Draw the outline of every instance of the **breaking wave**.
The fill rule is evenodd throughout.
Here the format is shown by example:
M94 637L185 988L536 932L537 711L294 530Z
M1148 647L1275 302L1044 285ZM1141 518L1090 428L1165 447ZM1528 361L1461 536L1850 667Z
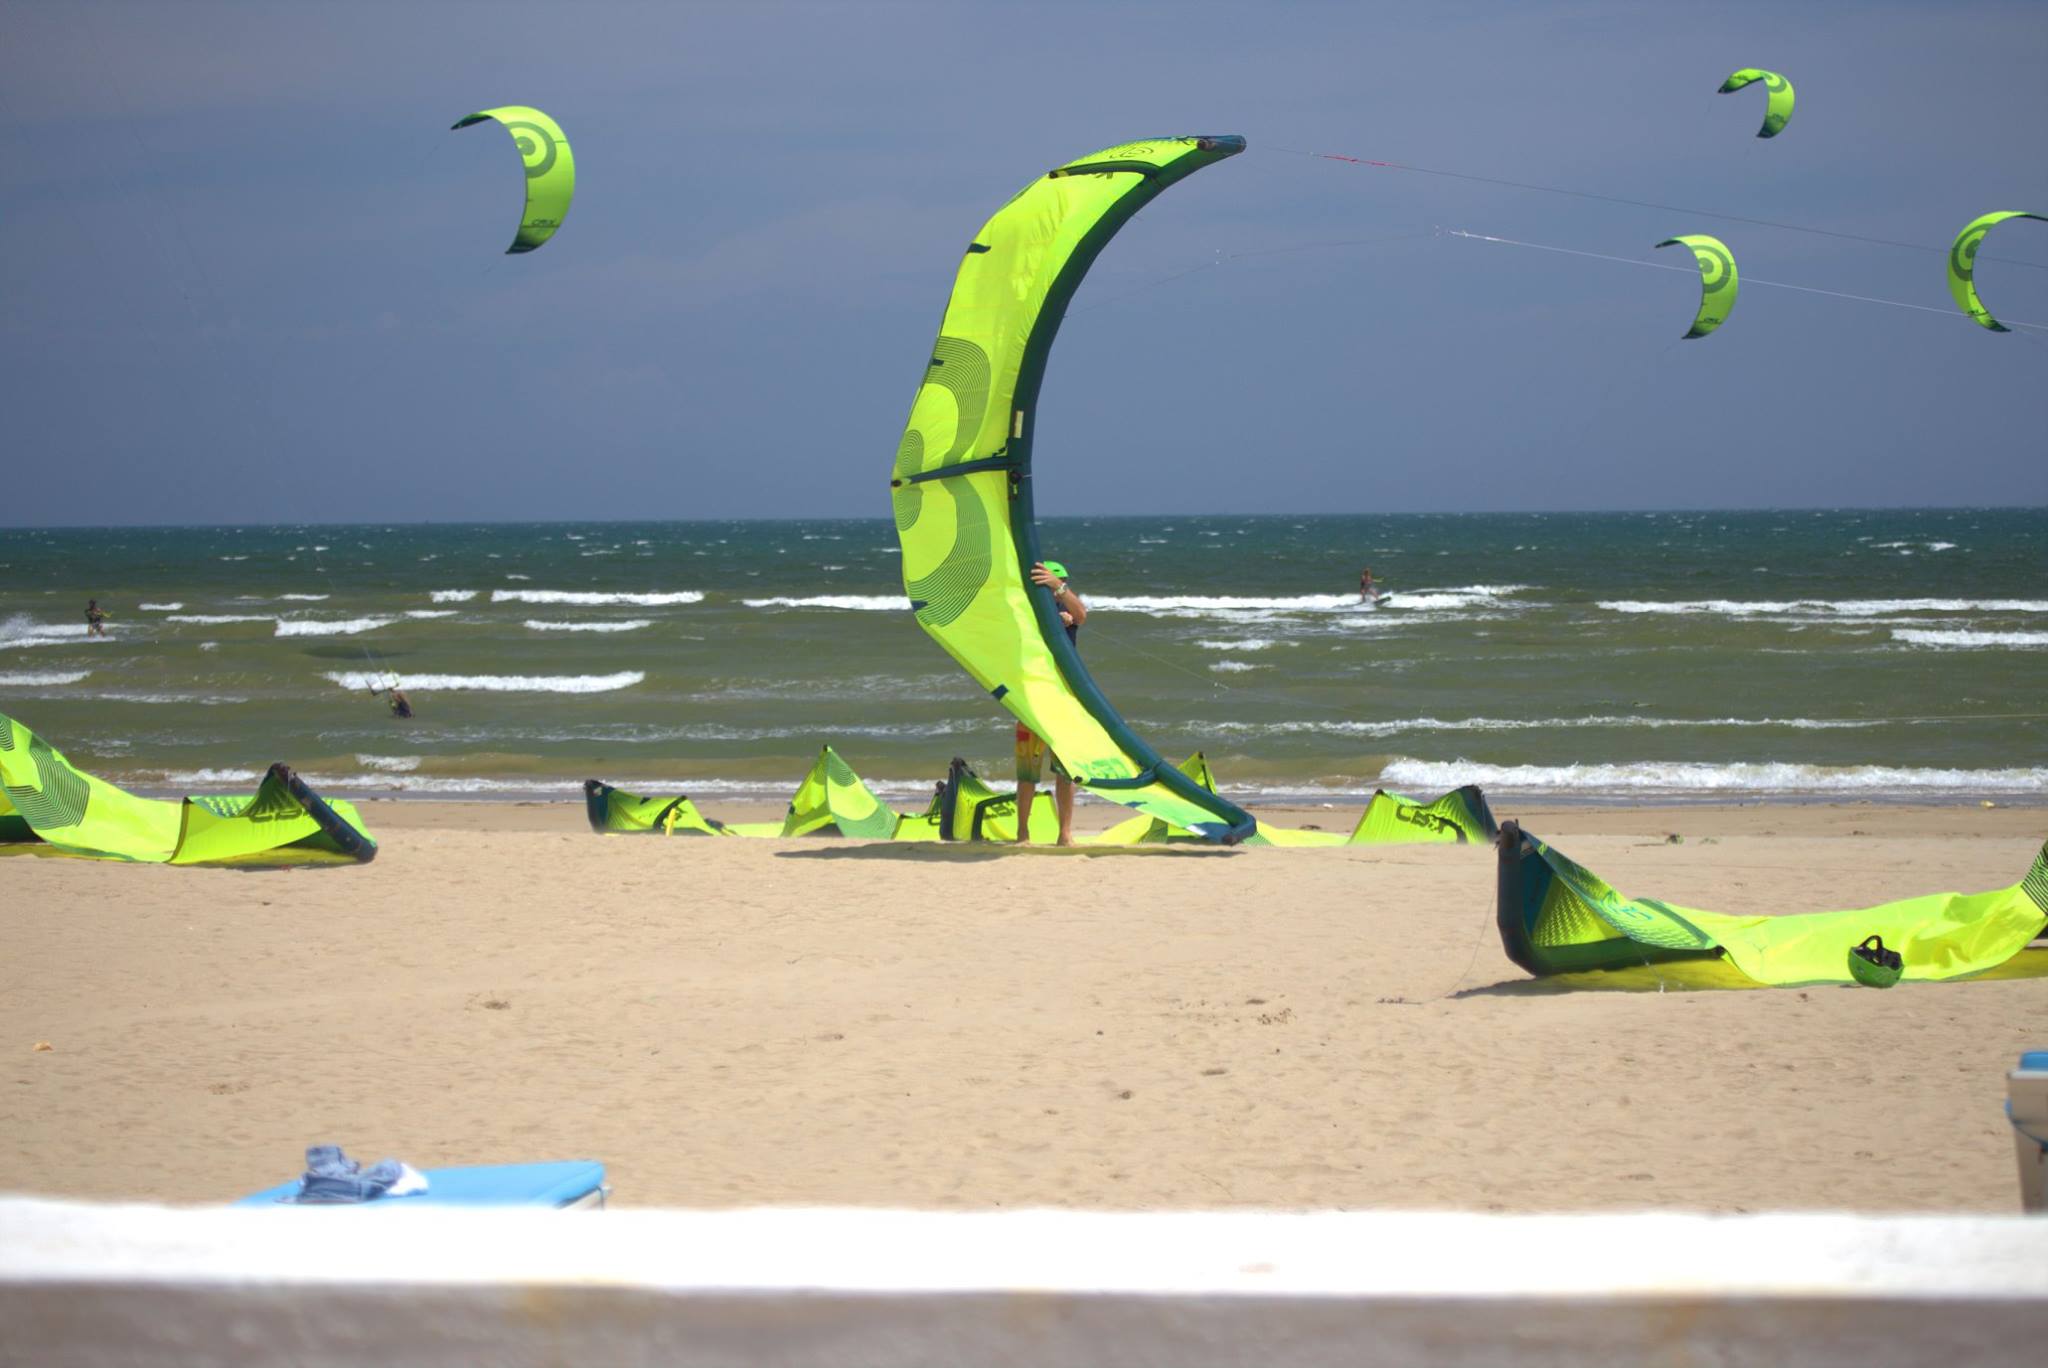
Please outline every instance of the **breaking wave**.
M653 619L630 619L614 621L556 621L528 619L522 624L527 628L538 631L593 632L607 632L612 633L639 630L653 625Z
M2048 632L1989 632L1958 630L1920 630L1896 627L1891 634L1893 639L1907 644L1947 648L1988 648L1992 647L2031 648L2048 647Z
M287 619L278 621L274 634L279 637L298 636L353 635L391 625L399 619L387 616L358 618L343 620L317 620Z
M351 691L387 688L395 676L402 688L423 692L440 691L529 692L583 694L615 691L639 684L647 677L643 671L623 671L606 675L551 676L423 674L345 671L323 673L322 677Z
M430 600L435 603L466 602L475 599L480 591L473 589L445 589L431 591Z
M1430 791L1471 783L1503 791L1570 791L1589 797L1615 792L1654 794L1769 793L1803 794L1876 793L1947 795L1978 793L2038 793L2048 786L2048 767L1983 770L1882 766L1829 767L1789 763L1735 763L1639 762L1556 766L1479 764L1463 761L1441 762L1400 758L1387 763L1380 776L1382 782Z
M39 687L77 684L90 676L91 670L75 671L36 671L9 673L0 673L0 687Z
M864 611L909 611L910 605L908 598L901 596L824 595L805 597L775 597L742 599L743 605L754 608L819 608Z
M1739 616L1763 614L1807 613L1847 617L1868 617L1901 612L1981 612L2048 613L2048 600L2016 599L1951 599L1915 598L1893 599L1738 601L1721 599L1685 601L1599 601L1597 606L1608 611L1633 614L1692 614L1709 613Z
M1224 721L1186 724L1189 730L1210 733L1250 735L1328 734L1382 737L1419 733L1466 732L1549 731L1563 729L1734 729L1777 728L1795 730L1833 730L1864 729L1886 725L1885 720L1786 718L1735 718L1685 719L1613 715L1596 715L1579 717L1439 719L1431 716L1375 721L1353 720L1254 722Z
M583 606L628 605L647 607L702 602L705 596L702 591L680 591L664 593L636 593L583 591L498 589L492 591L491 603L510 602L544 604L570 604Z

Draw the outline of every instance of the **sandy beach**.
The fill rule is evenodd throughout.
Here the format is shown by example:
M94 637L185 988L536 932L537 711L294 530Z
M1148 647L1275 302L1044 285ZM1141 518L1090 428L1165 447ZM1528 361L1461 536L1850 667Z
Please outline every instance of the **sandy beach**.
M1462 847L1088 851L593 836L578 805L367 803L383 852L370 867L250 873L13 856L1 862L0 1046L7 1054L0 1190L87 1198L216 1203L295 1175L308 1142L429 1166L574 1157L605 1160L620 1204L1564 1209L1629 1208L2011 1211L2016 1201L2001 1075L2022 1048L2048 1044L2048 981L1699 993L1558 992L1532 982L1502 956L1493 927L1493 853ZM2048 819L2041 808L1798 806L1549 809L1500 807L1626 889L1731 912L1859 906L1913 893L2002 886L2024 872ZM1271 811L1275 821L1337 825L1344 811Z

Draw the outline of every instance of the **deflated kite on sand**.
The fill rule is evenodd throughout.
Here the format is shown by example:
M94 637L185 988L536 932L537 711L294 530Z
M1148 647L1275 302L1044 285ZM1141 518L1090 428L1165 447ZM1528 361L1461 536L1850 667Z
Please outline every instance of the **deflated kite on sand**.
M1516 963L1537 977L1588 971L1639 971L1683 986L1760 987L1872 981L1868 966L1853 965L1854 951L1875 936L1900 957L1898 980L1949 980L1974 976L2027 977L2048 973L2048 951L2021 953L2048 928L2048 845L2044 847L2021 883L1977 894L1942 893L1910 898L1860 910L1745 916L1702 911L1651 899L1626 897L1590 871L1510 822L1500 832L1496 915L1504 951Z
M23 724L0 714L0 845L60 855L168 864L292 865L370 861L378 851L355 808L343 800L322 800L287 765L272 764L255 794L247 797L194 796L175 801L140 798L80 770Z
M800 783L782 822L725 823L705 815L688 796L641 797L594 779L585 782L587 818L599 834L665 834L774 837L833 835L893 841L1012 841L1017 834L1015 793L990 787L964 760L955 758L923 813L901 815L884 804L828 744ZM1337 831L1279 828L1262 822L1244 844L1274 846L1324 846L1426 842L1477 844L1492 842L1497 828L1481 790L1468 786L1426 802L1376 790L1348 837ZM1200 834L1142 813L1081 842L1090 845L1119 846L1205 840ZM1051 795L1042 795L1032 811L1032 840L1049 843L1057 837L1057 815ZM1202 792L1214 792L1214 777L1199 751L1174 770Z

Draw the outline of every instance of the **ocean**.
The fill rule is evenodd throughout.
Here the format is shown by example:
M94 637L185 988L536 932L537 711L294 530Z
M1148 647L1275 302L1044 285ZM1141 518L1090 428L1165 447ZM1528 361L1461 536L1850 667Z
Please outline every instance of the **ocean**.
M1108 697L1169 760L1203 749L1227 792L1247 802L1356 801L1378 785L1420 795L1475 781L1496 794L1588 801L1798 798L2027 802L2048 797L2048 511L1943 509L1609 514L1053 518L1041 523L1042 542L1091 605L1080 648ZM294 764L320 789L348 796L573 798L585 777L718 799L784 798L824 742L885 794L911 804L961 755L989 776L1008 775L1011 724L907 613L889 520L0 530L0 705L94 773L149 793L246 789L273 760ZM417 710L401 722L369 690L397 679ZM1365 565L1394 598L1361 607L1355 586ZM112 614L104 639L83 631L88 596Z

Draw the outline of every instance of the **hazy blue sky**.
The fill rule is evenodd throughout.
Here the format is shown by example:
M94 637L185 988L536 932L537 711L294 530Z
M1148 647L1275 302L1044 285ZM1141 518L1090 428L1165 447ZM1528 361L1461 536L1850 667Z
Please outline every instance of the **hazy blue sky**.
M1105 253L1063 330L1042 396L1037 453L1041 511L1382 511L1948 503L2048 504L2048 333L1991 335L1948 313L1942 255L1310 158L1331 151L1939 246L1987 209L2048 210L2048 4L815 4L46 4L0 3L0 270L4 275L4 524L885 515L888 467L962 248L984 218L1046 167L1146 134L1243 133L1251 149L1164 194ZM562 122L578 155L580 194L558 237L534 255L505 257L524 186L503 131L447 127L473 108L533 103ZM1718 335L1679 343L1699 293L1686 274L1433 235L1444 227L1671 265L1653 242L1699 230L1728 240L1746 276L1918 304L1934 313L1751 285ZM2048 225L2018 221L1993 237L1980 286L2001 315L2048 324ZM1746 64L1785 71L1800 97L1789 131L1761 141L1762 90L1715 95L1720 79Z

